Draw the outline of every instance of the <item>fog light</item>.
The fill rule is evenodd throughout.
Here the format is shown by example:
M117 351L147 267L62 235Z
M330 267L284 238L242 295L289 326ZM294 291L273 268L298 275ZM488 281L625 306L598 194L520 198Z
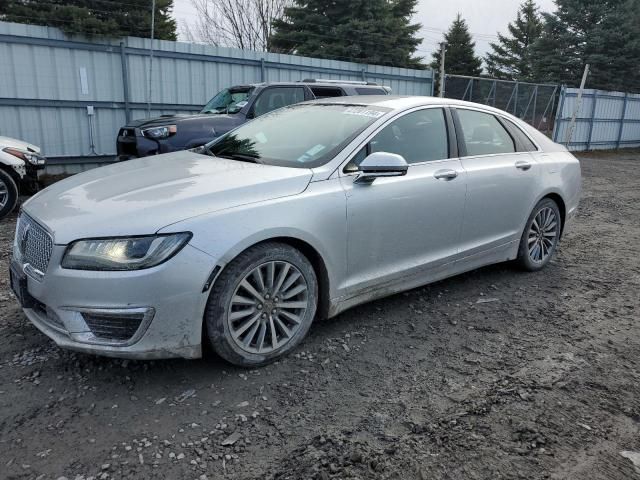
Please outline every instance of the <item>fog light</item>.
M77 341L85 343L120 346L131 345L140 339L147 329L155 313L154 308L93 309L86 308L74 308L81 316L89 331L70 334Z

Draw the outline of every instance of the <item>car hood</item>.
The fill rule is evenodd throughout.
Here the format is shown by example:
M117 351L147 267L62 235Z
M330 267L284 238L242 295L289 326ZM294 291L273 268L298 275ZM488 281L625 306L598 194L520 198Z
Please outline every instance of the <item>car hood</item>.
M8 137L0 136L0 149L8 147L16 148L25 151L31 151L35 153L40 153L40 148L34 145L27 142L12 138Z
M79 238L151 234L168 225L192 217L238 206L298 194L305 190L312 177L312 170L262 165L212 157L187 151L173 153L123 162L91 170L60 181L41 191L23 205L23 211L50 229L56 244L66 244Z
M190 115L182 114L177 115L166 115L154 118L139 119L128 122L127 127L142 128L175 124L194 121L199 122L205 121L210 122L228 123L233 121L234 115L222 114L194 114Z

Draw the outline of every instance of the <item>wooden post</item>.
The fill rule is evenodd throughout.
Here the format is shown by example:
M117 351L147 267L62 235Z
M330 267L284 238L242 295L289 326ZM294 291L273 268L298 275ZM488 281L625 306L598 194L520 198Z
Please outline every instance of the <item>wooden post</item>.
M589 71L589 64L586 64L583 74L579 91L577 97L576 104L574 108L570 123L565 137L565 145L568 149L572 137L575 126L577 115L580 109L582 103L582 99L583 93L585 87L586 81Z

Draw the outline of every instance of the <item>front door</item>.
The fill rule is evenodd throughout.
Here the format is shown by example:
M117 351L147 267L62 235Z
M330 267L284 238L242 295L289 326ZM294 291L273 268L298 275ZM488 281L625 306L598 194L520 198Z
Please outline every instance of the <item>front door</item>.
M348 262L348 284L344 285L350 293L357 294L366 289L391 283L452 261L457 253L465 199L465 173L458 158L450 158L445 116L442 108L429 108L410 112L392 121L379 131L345 168L346 175L341 178L347 196ZM375 150L402 155L410 166L405 177L379 178L370 184L353 183L358 163Z

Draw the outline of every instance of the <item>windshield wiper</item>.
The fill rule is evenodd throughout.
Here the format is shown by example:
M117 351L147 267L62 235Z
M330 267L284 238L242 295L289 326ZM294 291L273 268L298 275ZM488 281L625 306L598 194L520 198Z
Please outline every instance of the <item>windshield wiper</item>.
M253 155L249 154L235 153L226 153L224 154L216 154L217 157L247 162L259 164L264 164L260 160L258 156Z

